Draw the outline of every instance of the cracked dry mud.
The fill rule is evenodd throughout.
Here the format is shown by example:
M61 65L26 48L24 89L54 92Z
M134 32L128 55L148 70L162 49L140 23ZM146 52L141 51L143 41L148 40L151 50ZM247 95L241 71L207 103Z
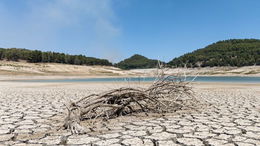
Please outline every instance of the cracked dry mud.
M1 83L0 90L0 144L5 145L57 145L61 144L74 145L143 145L167 145L171 146L186 145L204 145L249 146L260 145L260 96L259 88L252 88L248 87L238 88L228 88L224 87L212 88L199 88L195 87L196 97L200 100L208 104L195 110L185 111L179 111L179 112L162 116L157 115L153 116L142 116L138 117L134 116L122 117L110 121L98 131L91 131L84 135L71 135L68 131L62 130L57 130L64 120L66 110L64 105L69 97L74 100L83 97L88 94L102 88L105 84L72 84L56 85L52 84L46 85L36 85L28 83L7 83L9 84ZM110 84L106 83L110 88Z

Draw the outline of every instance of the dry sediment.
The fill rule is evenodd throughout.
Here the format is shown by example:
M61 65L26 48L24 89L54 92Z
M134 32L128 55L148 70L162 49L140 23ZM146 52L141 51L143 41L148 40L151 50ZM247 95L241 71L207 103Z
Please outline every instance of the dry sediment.
M249 85L234 87L225 85L217 86L199 85L195 86L196 97L202 101L207 102L207 106L198 107L193 110L188 110L162 116L158 115L144 116L131 116L123 117L109 121L107 125L101 125L98 131L90 129L88 133L84 135L74 135L64 130L58 130L63 122L66 109L64 104L70 99L76 100L81 98L88 94L109 88L114 88L124 85L111 83L97 84L90 83L86 84L61 84L9 83L0 83L0 144L5 145L46 145L59 145L57 144L79 145L83 144L88 145L94 144L99 145L239 145L243 146L248 145L260 145L260 92L259 87Z

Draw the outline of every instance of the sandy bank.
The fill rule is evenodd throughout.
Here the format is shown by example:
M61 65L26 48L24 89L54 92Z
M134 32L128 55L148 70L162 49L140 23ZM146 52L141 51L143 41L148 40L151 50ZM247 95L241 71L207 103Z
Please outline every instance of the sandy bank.
M109 77L138 77L153 76L157 73L157 69L144 69L122 70L116 67L100 66L86 66L74 65L51 63L34 63L20 62L0 61L0 80L8 80L31 79L63 79L82 78L86 78ZM179 73L188 75L209 76L260 76L260 66L248 66L246 67L239 67L241 68L233 67L226 67L200 68L186 69L182 68L168 69L167 68L166 73L171 74L177 74Z

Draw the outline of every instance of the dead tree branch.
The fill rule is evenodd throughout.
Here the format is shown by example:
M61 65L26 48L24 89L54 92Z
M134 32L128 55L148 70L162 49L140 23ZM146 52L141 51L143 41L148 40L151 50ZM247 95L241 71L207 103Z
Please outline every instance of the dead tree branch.
M158 75L154 82L147 88L126 88L124 87L107 91L99 94L92 94L81 99L75 103L71 103L68 109L68 113L64 126L65 128L70 130L74 134L81 134L85 132L83 127L80 125L80 121L85 120L91 120L100 118L105 120L118 117L118 116L127 115L136 112L147 112L159 113L174 112L179 108L183 106L180 101L182 97L192 97L193 93L192 88L188 85L189 83L182 80L181 76L176 76L166 75L162 69L162 65L159 63L158 71Z

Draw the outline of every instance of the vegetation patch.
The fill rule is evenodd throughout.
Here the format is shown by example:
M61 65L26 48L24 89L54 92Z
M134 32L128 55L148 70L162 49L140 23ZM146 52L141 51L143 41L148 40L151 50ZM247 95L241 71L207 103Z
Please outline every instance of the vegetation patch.
M158 63L158 61L156 60L149 59L141 55L136 54L131 57L122 61L115 65L115 66L120 68L123 69L135 69L152 68L156 68L156 67Z
M92 57L87 57L83 55L70 55L62 53L52 52L44 52L37 50L20 49L16 48L10 48L8 49L0 48L0 60L15 61L24 60L31 63L62 63L66 64L83 65L99 65L112 66L112 63L105 59L100 59Z
M205 67L210 66L208 67L221 66L234 66L239 67L243 66L260 65L260 40L254 39L232 39L230 40L220 41L212 44L204 48L196 50L196 51L189 53L186 54L174 59L168 63L170 65L176 67L182 67L186 65L188 67Z

